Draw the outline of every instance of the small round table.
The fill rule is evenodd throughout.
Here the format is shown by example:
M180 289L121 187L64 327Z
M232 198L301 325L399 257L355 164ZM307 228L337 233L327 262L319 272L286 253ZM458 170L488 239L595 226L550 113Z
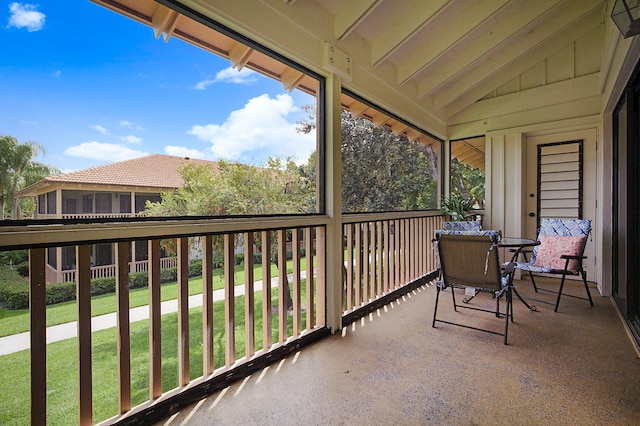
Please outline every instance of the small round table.
M511 263L517 261L518 256L522 253L524 249L528 248L533 247L540 244L540 242L536 240L526 238L512 237L502 237L498 242L499 247L511 248L514 254L511 259ZM536 306L528 304L517 291L514 287L513 291L521 302L529 309L532 311L536 311L537 310Z

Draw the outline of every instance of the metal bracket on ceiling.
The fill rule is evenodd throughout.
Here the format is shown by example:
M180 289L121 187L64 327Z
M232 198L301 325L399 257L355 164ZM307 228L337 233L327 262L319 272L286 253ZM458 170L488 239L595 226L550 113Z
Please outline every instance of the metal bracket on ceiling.
M344 52L327 42L325 42L323 48L323 67L326 69L339 75L344 81L349 82L352 80L353 72L353 65L352 58Z

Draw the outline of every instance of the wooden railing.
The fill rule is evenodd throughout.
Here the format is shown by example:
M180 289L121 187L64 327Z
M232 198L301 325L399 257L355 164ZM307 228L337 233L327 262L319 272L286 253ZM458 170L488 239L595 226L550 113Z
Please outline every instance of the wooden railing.
M345 245L343 289L343 305L345 314L358 309L387 294L436 270L436 261L432 246L433 230L441 228L442 216L425 216L403 213L388 213L386 214L350 215L343 218L343 237Z
M116 264L111 265L93 266L90 268L91 279L107 277L112 277L116 275ZM130 262L129 265L130 272L138 272L147 271L149 266L149 261L147 260L142 261ZM165 269L177 267L177 257L160 258L160 268ZM76 277L76 269L62 270L62 282L68 282L75 281Z
M70 408L77 407L79 424L104 423L133 423L166 417L179 407L191 402L194 396L226 387L228 383L250 374L327 334L325 290L327 285L340 285L343 290L342 314L352 313L390 292L435 270L435 262L430 246L433 230L439 227L442 217L426 213L388 213L344 216L344 272L342 283L326 283L325 274L333 265L326 265L326 228L331 221L325 215L153 221L134 221L130 223L62 224L0 227L0 250L30 248L31 424L47 423L47 377L58 367L47 356L45 261L46 247L71 246L76 247L77 331L77 364L78 388L76 394L65 394ZM113 340L117 380L111 383L95 382L100 369L115 369L96 361L92 346L90 281L92 276L90 261L91 244L116 242L116 325ZM149 318L142 333L130 318L129 259L131 243L148 240L148 266ZM167 315L161 314L161 244L168 239L176 240L178 283L176 334L168 334ZM200 307L189 306L189 241L201 244L203 262ZM146 367L134 366L141 336L148 336ZM110 413L93 414L94 399L114 398ZM213 267L214 250L221 250L224 258L220 271ZM235 259L238 252L244 255L244 268L237 269ZM221 279L222 290L214 291L214 283ZM177 355L166 352L169 347L176 347ZM147 391L146 397L138 391L141 385ZM256 258L263 267L256 270ZM239 280L253 285L237 285Z
M144 215L140 213L127 213L113 212L111 213L75 213L71 214L67 213L63 213L62 216L63 219L90 219L113 218L124 218L139 217Z

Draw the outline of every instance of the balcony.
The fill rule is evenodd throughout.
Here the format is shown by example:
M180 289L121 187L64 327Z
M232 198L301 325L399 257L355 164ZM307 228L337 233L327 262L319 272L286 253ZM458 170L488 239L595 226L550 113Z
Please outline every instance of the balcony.
M431 236L443 220L436 212L406 212L344 216L337 235L332 234L330 221L320 214L311 216L149 220L84 223L13 223L0 229L0 245L3 249L30 248L30 389L30 410L23 400L15 406L16 417L35 424L54 423L60 410L77 411L78 424L147 422L155 416L167 417L175 409L212 390L249 375L330 334L330 330L379 308L433 278L435 259L431 247ZM77 353L77 363L48 356L56 350L47 345L46 266L45 250L62 245L76 247L76 277L77 339L70 343ZM106 343L92 330L91 263L91 244L116 243L117 326L111 331L112 339ZM130 320L129 248L132 241L149 240L149 320L141 325ZM161 313L160 254L161 240L175 240L178 266L177 335L166 335L167 316ZM188 262L193 244L201 245L203 261L202 282L202 307L193 309L189 304ZM51 378L58 375L78 376L78 391L60 393L50 389ZM223 296L214 296L213 249L223 251ZM238 253L244 253L243 283L255 283L253 292L245 285L235 285L240 276L234 264ZM139 339L149 337L143 369L135 347ZM103 353L113 351L118 354L113 365L99 361ZM341 288L327 285L327 276L333 273L339 277L335 281ZM271 265L254 277L257 255L261 265ZM107 408L94 408L96 401L111 400ZM106 375L113 379L110 384L93 378ZM337 243L344 253L328 248ZM140 370L149 372L140 378Z
M266 368L184 409L161 424L168 426L195 424L596 424L622 425L635 424L640 415L640 364L614 306L608 298L595 296L593 308L585 301L563 297L559 312L554 314L552 305L536 302L537 312L528 311L518 300L514 301L515 323L509 330L509 346L503 346L501 337L448 325L431 326L436 287L428 284L354 322L323 341L295 352L279 363ZM445 316L478 316L483 325L499 330L503 323L490 315L465 312L454 314L448 296L438 311ZM522 295L554 303L554 295L534 295L530 281L515 282ZM573 284L568 294L582 295L585 289ZM553 288L553 280L541 285Z
M328 423L365 422L373 417L385 423L436 423L471 420L478 423L523 422L597 422L605 417L613 424L628 424L640 414L640 373L637 356L611 301L597 296L595 308L566 296L557 315L549 305L536 302L540 312L529 312L516 300L516 324L510 328L510 345L505 347L500 339L478 332L446 326L431 327L435 291L433 284L436 261L431 244L432 231L440 227L442 217L433 212L343 215L337 243L345 254L332 253L331 225L324 216L270 217L154 221L83 225L46 225L3 227L0 237L4 248L31 247L30 407L23 401L14 408L33 424L55 423L51 416L61 406L77 414L78 424L144 424L165 420L169 423L226 421L255 423L316 421L321 418ZM77 292L78 339L69 344L75 348L77 361L57 365L48 354L44 276L46 245L75 244L78 255ZM111 330L112 340L105 345L91 329L91 312L89 243L117 242L117 327ZM135 324L129 319L128 244L140 239L149 239L149 321ZM189 307L187 268L190 246L196 237L203 248L203 265L211 265L214 238L220 238L225 255L223 297L213 290L213 268L202 267L202 308ZM177 335L160 310L160 240L175 237L179 269ZM58 394L47 384L59 373L78 377L78 389ZM254 293L234 281L240 279L233 260L238 251L245 253L244 282L255 282ZM264 265L273 263L269 253L276 253L274 277L271 268L263 268L260 276L254 276L256 241ZM148 336L147 355L140 358L135 342ZM118 353L113 365L100 361L104 351ZM518 284L524 296L533 296L528 282ZM496 326L495 318L483 314L487 327ZM287 248L291 249L289 274L285 276ZM105 375L105 369L111 369L109 382L95 379ZM326 278L334 271L338 288ZM222 304L223 315L214 313L216 304ZM442 314L453 314L445 302ZM478 395L494 395L490 403ZM110 400L99 409L95 401ZM552 295L537 296L551 302Z

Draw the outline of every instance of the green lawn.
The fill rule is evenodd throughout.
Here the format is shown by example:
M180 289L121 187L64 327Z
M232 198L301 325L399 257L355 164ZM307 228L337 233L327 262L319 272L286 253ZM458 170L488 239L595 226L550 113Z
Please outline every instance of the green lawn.
M29 330L29 310L8 310L0 308L0 337L24 332ZM47 318L47 327L68 322L75 321L77 317L77 310L75 300L63 303L47 306L46 314ZM116 312L116 298L114 294L92 297L92 316ZM149 301L148 288L138 288L130 291L130 308L147 305ZM178 283L166 283L161 286L161 301L176 299L178 296ZM202 278L194 278L189 281L189 295L202 294ZM214 274L213 286L215 290L224 288L223 269L215 269ZM244 265L238 265L235 269L235 281L236 285L244 284ZM262 265L254 265L254 280L260 280L262 276ZM272 278L278 276L277 267L272 264L271 269ZM292 272L292 262L288 260L287 265L288 274ZM306 268L306 260L304 257L301 261L301 268Z
M73 338L47 345L47 424L77 424L77 339ZM92 333L94 422L99 422L117 414L117 387L116 328ZM23 425L29 423L29 383L30 371L29 350L0 357L3 385L0 389L0 425ZM148 320L131 323L131 343L132 397L134 406L148 400L149 349L148 344ZM177 313L162 316L162 370L163 392L177 387ZM190 309L190 377L196 378L202 375L202 308ZM214 358L216 369L224 365L224 303L220 301L214 303ZM235 300L236 346L236 358L245 356L245 340L244 295ZM256 314L255 334L256 338L256 348L262 348L262 317ZM272 326L274 339L278 336L278 316L276 311L273 316ZM263 294L259 291L256 295L256 312L261 312ZM288 335L292 334L292 316L288 317ZM272 293L272 304L277 305L277 288Z
M77 424L77 396L78 390L77 339L73 338L47 345L47 424ZM92 333L94 423L117 415L117 387L116 328ZM0 389L0 425L21 425L29 423L30 375L30 352L26 350L0 357L3 385ZM131 374L133 407L148 399L149 356L148 339L148 320L131 323ZM162 370L163 392L177 387L177 313L162 316ZM195 378L202 376L202 308L190 309L190 377ZM29 330L29 310L0 310L0 337ZM224 301L214 302L214 360L216 369L224 365L225 342L224 329ZM76 320L77 314L75 301L47 306L47 326ZM245 336L244 295L235 298L235 311L236 359L245 356ZM116 311L115 294L92 297L92 315L98 315ZM256 292L255 297L256 322L255 326L256 348L262 348L262 292ZM134 307L148 304L148 289L142 288L130 291L130 306ZM177 282L161 285L161 297L163 301L177 298L178 290ZM194 278L189 281L189 294L200 294L202 290L202 278ZM214 275L214 289L224 288L222 270L215 270ZM278 340L278 312L274 310L272 322L273 340ZM237 285L244 284L244 271L241 265L236 268L235 281ZM278 289L273 289L272 294L272 303L274 307L278 305ZM258 264L254 269L255 280L261 279L262 269ZM288 335L292 335L293 319L288 317ZM272 277L278 277L277 268L272 264ZM292 272L292 262L287 263L288 272ZM302 258L302 271L307 266ZM303 301L306 287L302 285Z

